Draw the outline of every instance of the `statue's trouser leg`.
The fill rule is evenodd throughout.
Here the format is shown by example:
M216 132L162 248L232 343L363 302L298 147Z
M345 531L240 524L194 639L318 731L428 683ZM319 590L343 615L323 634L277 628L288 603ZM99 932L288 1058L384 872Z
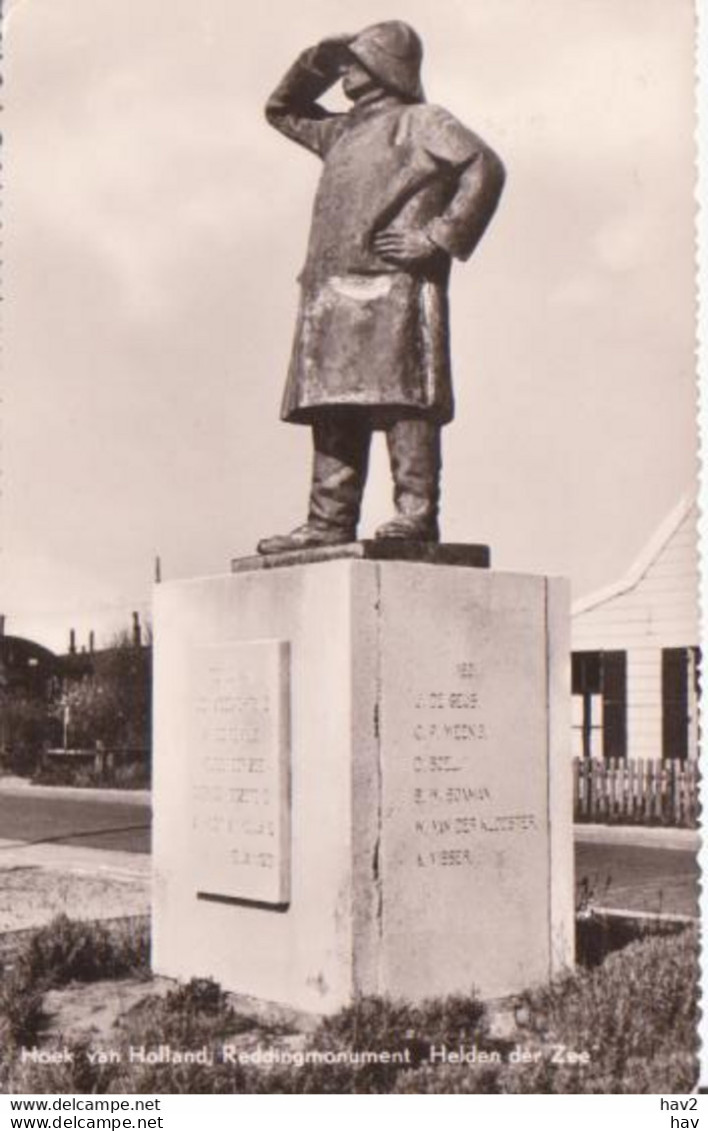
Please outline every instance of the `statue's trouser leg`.
M387 527L391 536L418 535L435 541L439 536L438 525L441 461L441 430L439 425L425 418L411 417L396 421L386 431L389 455L394 484L394 499L397 516ZM385 536L387 528L382 528L380 533Z
M334 528L355 534L360 515L362 497L367 475L372 424L366 418L355 413L342 412L323 415L313 426L314 456L308 519L309 524L330 529Z

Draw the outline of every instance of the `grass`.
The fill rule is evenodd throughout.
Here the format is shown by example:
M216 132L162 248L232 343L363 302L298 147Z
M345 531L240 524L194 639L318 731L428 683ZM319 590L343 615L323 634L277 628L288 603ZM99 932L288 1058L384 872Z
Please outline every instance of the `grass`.
M57 1066L20 1065L18 1045L35 1041L44 989L69 982L146 971L147 939L117 934L99 925L73 924L61 917L30 940L0 984L0 1024L12 1038L3 1064L6 1090L30 1092L277 1093L613 1093L685 1093L694 1087L697 1075L698 940L693 927L668 936L651 935L632 941L597 964L515 999L517 1031L509 1041L494 1039L486 1006L474 997L435 999L415 1006L380 998L367 998L325 1020L308 1036L268 1027L236 1012L219 986L209 979L195 979L161 997L150 996L122 1017L116 1045L124 1054L119 1064L90 1064L85 1044L73 1044L74 1063ZM291 1063L268 1068L220 1062L218 1053L225 1040L291 1051ZM214 1063L130 1065L129 1046L156 1047L162 1043L181 1050L206 1048ZM430 1045L485 1051L491 1060L481 1064L429 1063ZM398 1063L368 1064L355 1054L382 1050L401 1054ZM515 1063L510 1051L518 1045L529 1054L525 1063ZM319 1062L307 1063L307 1052L318 1054ZM568 1064L568 1052L574 1053L577 1062Z
M44 927L32 933L19 950L11 964L6 963L0 982L0 1045L10 1049L33 1044L36 1040L43 1018L41 1006L43 994L48 990L75 982L89 982L131 975L149 976L149 939L147 925L136 926L128 921L111 924L70 920L66 915L59 915Z
M62 914L56 917L46 926L33 933L18 954L13 969L14 977L23 984L42 991L64 985L74 981L89 982L137 974L149 975L149 935L147 925L142 922L138 925L126 920L116 922L84 921L73 920Z
M253 1029L256 1022L235 1012L229 1003L227 996L214 980L194 978L184 985L179 985L165 996L146 998L123 1019L122 1027L125 1039L134 1045L157 1046L164 1043L180 1049L197 1048L210 1041Z
M649 937L631 944L591 970L579 970L545 988L523 996L519 1007L526 1020L520 1043L538 1059L523 1065L504 1064L490 1072L468 1071L452 1065L437 1073L428 1066L397 1081L397 1092L573 1093L684 1093L695 1087L698 1071L697 1051L698 947L697 932L691 927L672 937ZM588 1065L567 1064L568 1051L590 1054Z
M406 1065L419 1066L428 1055L431 1044L474 1044L491 1050L503 1047L503 1043L491 1038L486 1008L476 997L450 996L442 999L432 999L417 1005L376 997L365 998L321 1022L308 1044L309 1049L322 1053L342 1054L386 1051L406 1057ZM307 1064L300 1068L270 1072L265 1090L281 1092L355 1094L389 1093L394 1090L397 1078L402 1069L401 1061L390 1063L342 1063Z

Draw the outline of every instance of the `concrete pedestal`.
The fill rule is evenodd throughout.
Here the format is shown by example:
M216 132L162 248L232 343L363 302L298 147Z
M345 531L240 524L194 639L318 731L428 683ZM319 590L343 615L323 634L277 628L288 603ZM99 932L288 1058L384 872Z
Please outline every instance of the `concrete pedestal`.
M432 563L336 559L160 585L155 592L154 969L175 977L212 976L226 988L317 1012L332 1012L362 993L414 999L476 990L484 997L496 997L545 981L573 960L573 926L568 589L563 581Z

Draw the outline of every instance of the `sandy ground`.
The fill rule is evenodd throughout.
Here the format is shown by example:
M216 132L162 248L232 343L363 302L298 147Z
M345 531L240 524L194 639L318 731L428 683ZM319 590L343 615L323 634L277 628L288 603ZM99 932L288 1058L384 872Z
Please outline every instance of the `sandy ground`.
M11 967L15 950L30 929L44 925L60 912L77 919L110 919L150 915L151 861L147 855L79 847L0 841L0 960ZM67 1040L86 1040L94 1047L111 1047L119 1042L121 1017L138 1007L146 997L161 996L176 984L170 979L156 977L109 980L88 984L74 984L46 994L43 1003L46 1019L39 1044ZM241 995L228 995L235 1010L255 1019L254 1029L234 1037L234 1043L247 1047L259 1041L258 1023L285 1025L301 1032L312 1029L318 1017Z
M136 979L121 979L84 984L76 984L48 992L43 998L43 1010L47 1018L41 1035L42 1042L59 1037L66 1041L87 1040L94 1046L109 1046L117 1041L119 1018L137 1006L148 997L163 996L173 984L165 979L140 980Z
M0 841L0 934L41 926L62 912L73 918L101 919L148 914L150 909L150 858L126 852L110 852L94 849L44 844L34 845Z
M18 867L0 869L0 932L15 931L43 925L62 912L70 918L98 919L140 915L148 912L150 904L148 883L141 879L131 880L105 876L93 876L67 872L51 871L38 867Z
M88 1040L93 1047L118 1045L122 1030L121 1019L138 1009L146 999L163 996L176 985L173 980L157 977L144 980L134 978L103 981L85 985L75 984L49 992L44 996L43 1006L46 1017L39 1043L61 1040ZM228 994L227 998L236 1013L253 1019L253 1028L223 1039L243 1049L254 1047L263 1039L264 1026L284 1026L297 1032L299 1041L319 1023L319 1016L256 1000L243 995ZM288 1040L282 1034L279 1040Z

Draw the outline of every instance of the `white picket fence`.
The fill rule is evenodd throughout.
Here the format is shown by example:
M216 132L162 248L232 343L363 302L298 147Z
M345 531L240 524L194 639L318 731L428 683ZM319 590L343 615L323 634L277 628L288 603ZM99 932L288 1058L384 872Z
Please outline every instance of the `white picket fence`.
M698 818L698 768L696 762L682 762L677 760L625 759L609 759L605 760L574 758L574 819L578 821L626 824L649 824L696 827Z

